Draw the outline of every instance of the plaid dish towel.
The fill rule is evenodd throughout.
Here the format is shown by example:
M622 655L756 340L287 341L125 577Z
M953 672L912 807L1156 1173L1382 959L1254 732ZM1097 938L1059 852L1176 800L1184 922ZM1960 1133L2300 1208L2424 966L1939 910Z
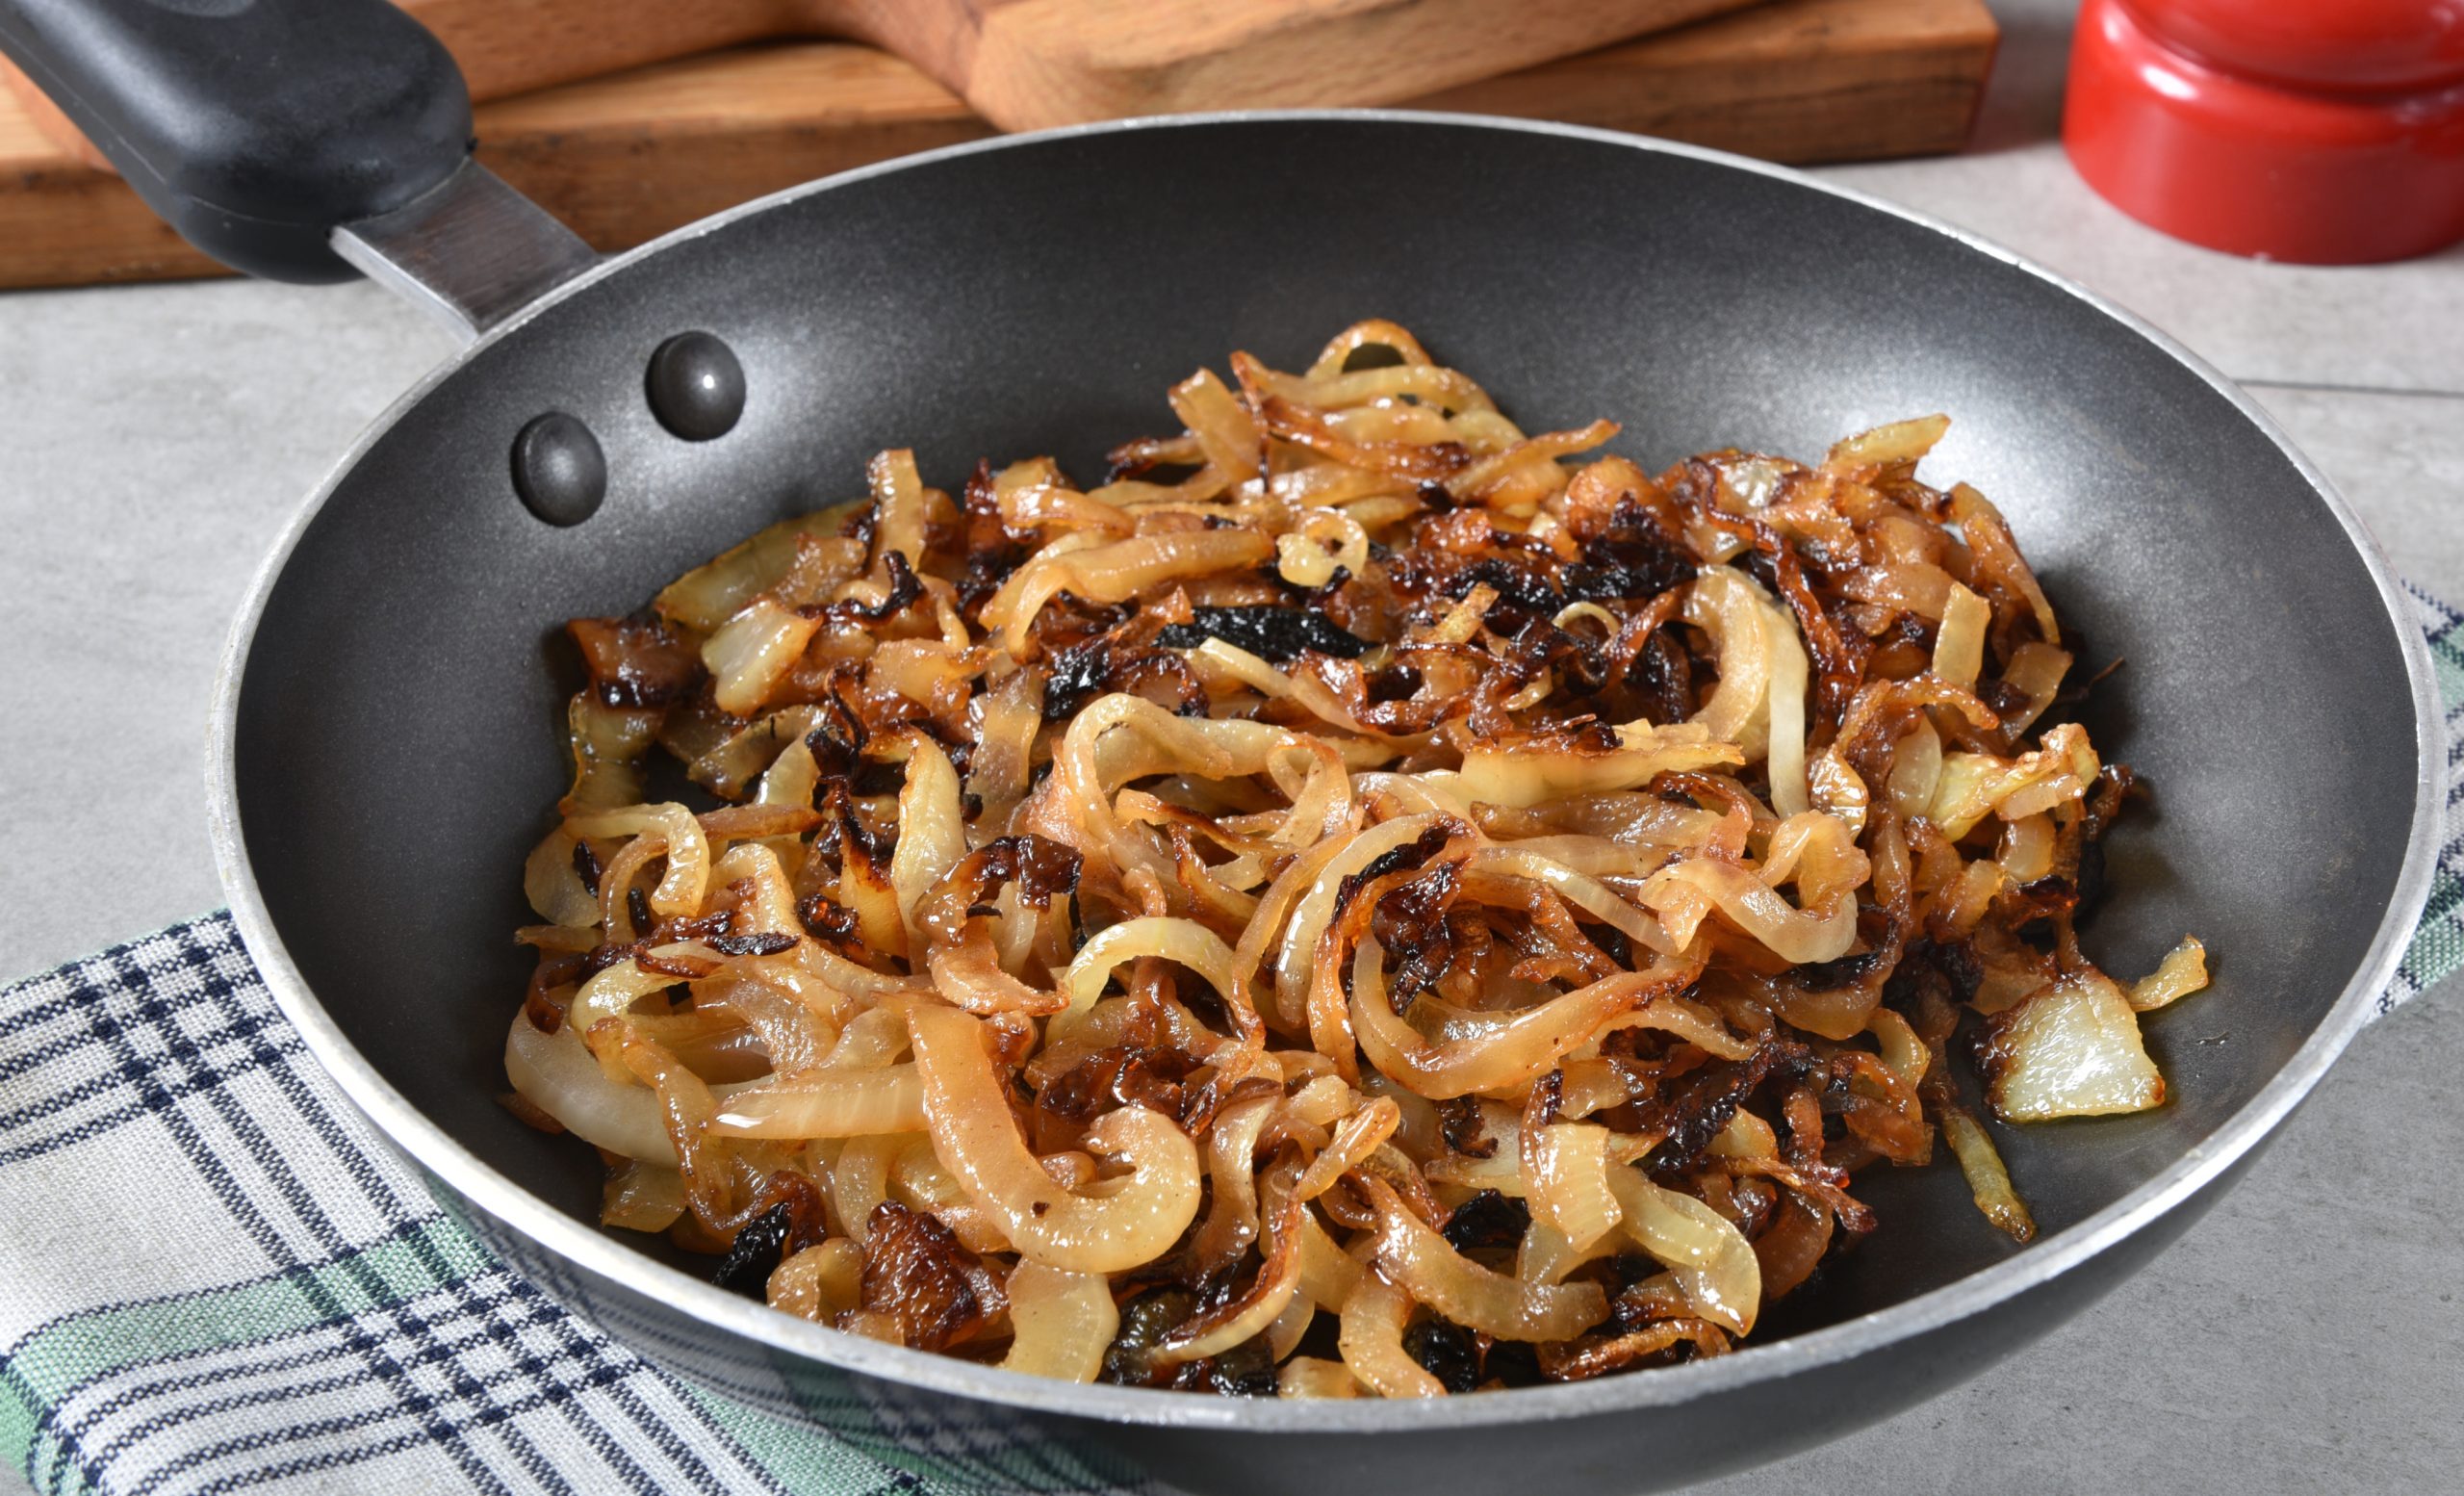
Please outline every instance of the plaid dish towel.
M933 1412L870 1401L856 1383L815 1368L741 1367L738 1377L777 1380L739 1400L683 1385L559 1307L446 1216L376 1143L311 1059L257 977L227 916L217 914L0 991L0 1447L42 1493L350 1492L353 1496L450 1491L967 1495L1022 1492L1160 1496L1163 1488L1127 1470L954 1402ZM2426 916L2380 1010L2384 1013L2464 962L2464 708L2450 705L2449 831ZM2464 704L2464 614L2417 596L2444 700ZM801 1409L827 1433L781 1418L761 1406Z

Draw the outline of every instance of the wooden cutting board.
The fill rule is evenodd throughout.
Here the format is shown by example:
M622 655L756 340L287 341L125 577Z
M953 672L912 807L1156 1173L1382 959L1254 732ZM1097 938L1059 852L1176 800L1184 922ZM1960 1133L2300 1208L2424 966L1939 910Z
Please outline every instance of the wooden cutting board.
M907 61L1002 130L1026 130L1133 116L1217 109L1387 104L1735 10L1758 0L394 0L445 42L478 103L763 39L826 38L868 43ZM7 81L53 138L104 164L40 94L11 69Z
M803 41L744 47L497 100L478 108L479 157L603 249L623 248L750 197L865 163L995 133L960 97L901 59L854 43ZM1412 106L1551 118L1653 134L1796 164L1955 150L1966 140L1997 36L1981 0L1774 0L1714 20L1411 98ZM0 92L0 286L48 286L215 274L219 269L181 242L116 177L52 139L13 98Z

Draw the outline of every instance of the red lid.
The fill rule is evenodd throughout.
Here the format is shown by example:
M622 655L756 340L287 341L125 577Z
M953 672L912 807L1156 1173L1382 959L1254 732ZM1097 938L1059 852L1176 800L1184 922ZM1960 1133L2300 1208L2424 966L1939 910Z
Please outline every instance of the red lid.
M2229 71L2295 87L2327 90L2425 90L2464 81L2464 7L2433 0L2135 0L2132 7L2143 25L2184 54Z
M2443 0L2088 0L2079 15L2063 132L2073 164L2093 188L2127 213L2178 238L2228 252L2308 263L2357 263L2409 258L2464 239L2464 12Z

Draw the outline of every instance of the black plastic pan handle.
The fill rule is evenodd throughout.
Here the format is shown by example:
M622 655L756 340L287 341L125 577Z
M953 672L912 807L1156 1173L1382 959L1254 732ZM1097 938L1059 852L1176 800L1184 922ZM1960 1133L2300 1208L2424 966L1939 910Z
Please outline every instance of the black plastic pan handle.
M233 269L282 281L334 281L355 273L328 243L335 227L397 210L445 184L472 150L473 110L459 68L434 35L385 0L0 0L0 46L69 116L145 200L193 245Z
M433 313L463 338L475 337L597 261L588 245L473 161L473 108L458 65L432 34L386 0L0 0L1 47L104 152L141 197L191 243L231 268L271 280L334 282L363 271Z

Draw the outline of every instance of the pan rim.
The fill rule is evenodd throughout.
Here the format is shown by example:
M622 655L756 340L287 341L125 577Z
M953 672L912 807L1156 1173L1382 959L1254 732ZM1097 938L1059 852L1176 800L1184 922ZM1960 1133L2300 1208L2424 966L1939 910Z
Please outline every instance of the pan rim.
M1380 1433L1545 1421L1681 1405L1853 1358L1975 1315L2050 1281L2154 1223L2250 1151L2297 1107L2359 1031L2399 965L2430 889L2442 810L2443 722L2426 641L2374 540L2329 481L2246 393L2171 337L2109 299L1997 244L1929 215L1785 168L1716 150L1590 127L1450 113L1385 109L1231 111L1111 121L964 142L818 178L696 221L608 260L555 289L426 374L363 430L305 500L253 577L218 665L208 731L209 839L241 935L273 996L321 1066L383 1136L462 1197L577 1268L659 1299L701 1323L764 1347L891 1382L1031 1411L1117 1423L1264 1433ZM239 695L257 625L301 537L374 444L445 379L550 307L672 247L817 193L946 160L1094 135L1260 123L1403 124L1562 138L1698 161L1790 184L1925 227L2045 282L2145 340L2220 394L2287 458L2344 531L2374 586L2404 660L2414 720L2416 785L2407 845L2391 899L2362 961L2314 1032L2249 1101L2180 1158L2106 1207L2005 1261L1907 1301L1787 1339L1646 1374L1424 1404L1417 1401L1223 1399L1155 1390L1061 1382L848 1335L768 1308L657 1262L531 1195L451 1137L397 1091L347 1039L290 960L253 876L240 828L236 764Z

